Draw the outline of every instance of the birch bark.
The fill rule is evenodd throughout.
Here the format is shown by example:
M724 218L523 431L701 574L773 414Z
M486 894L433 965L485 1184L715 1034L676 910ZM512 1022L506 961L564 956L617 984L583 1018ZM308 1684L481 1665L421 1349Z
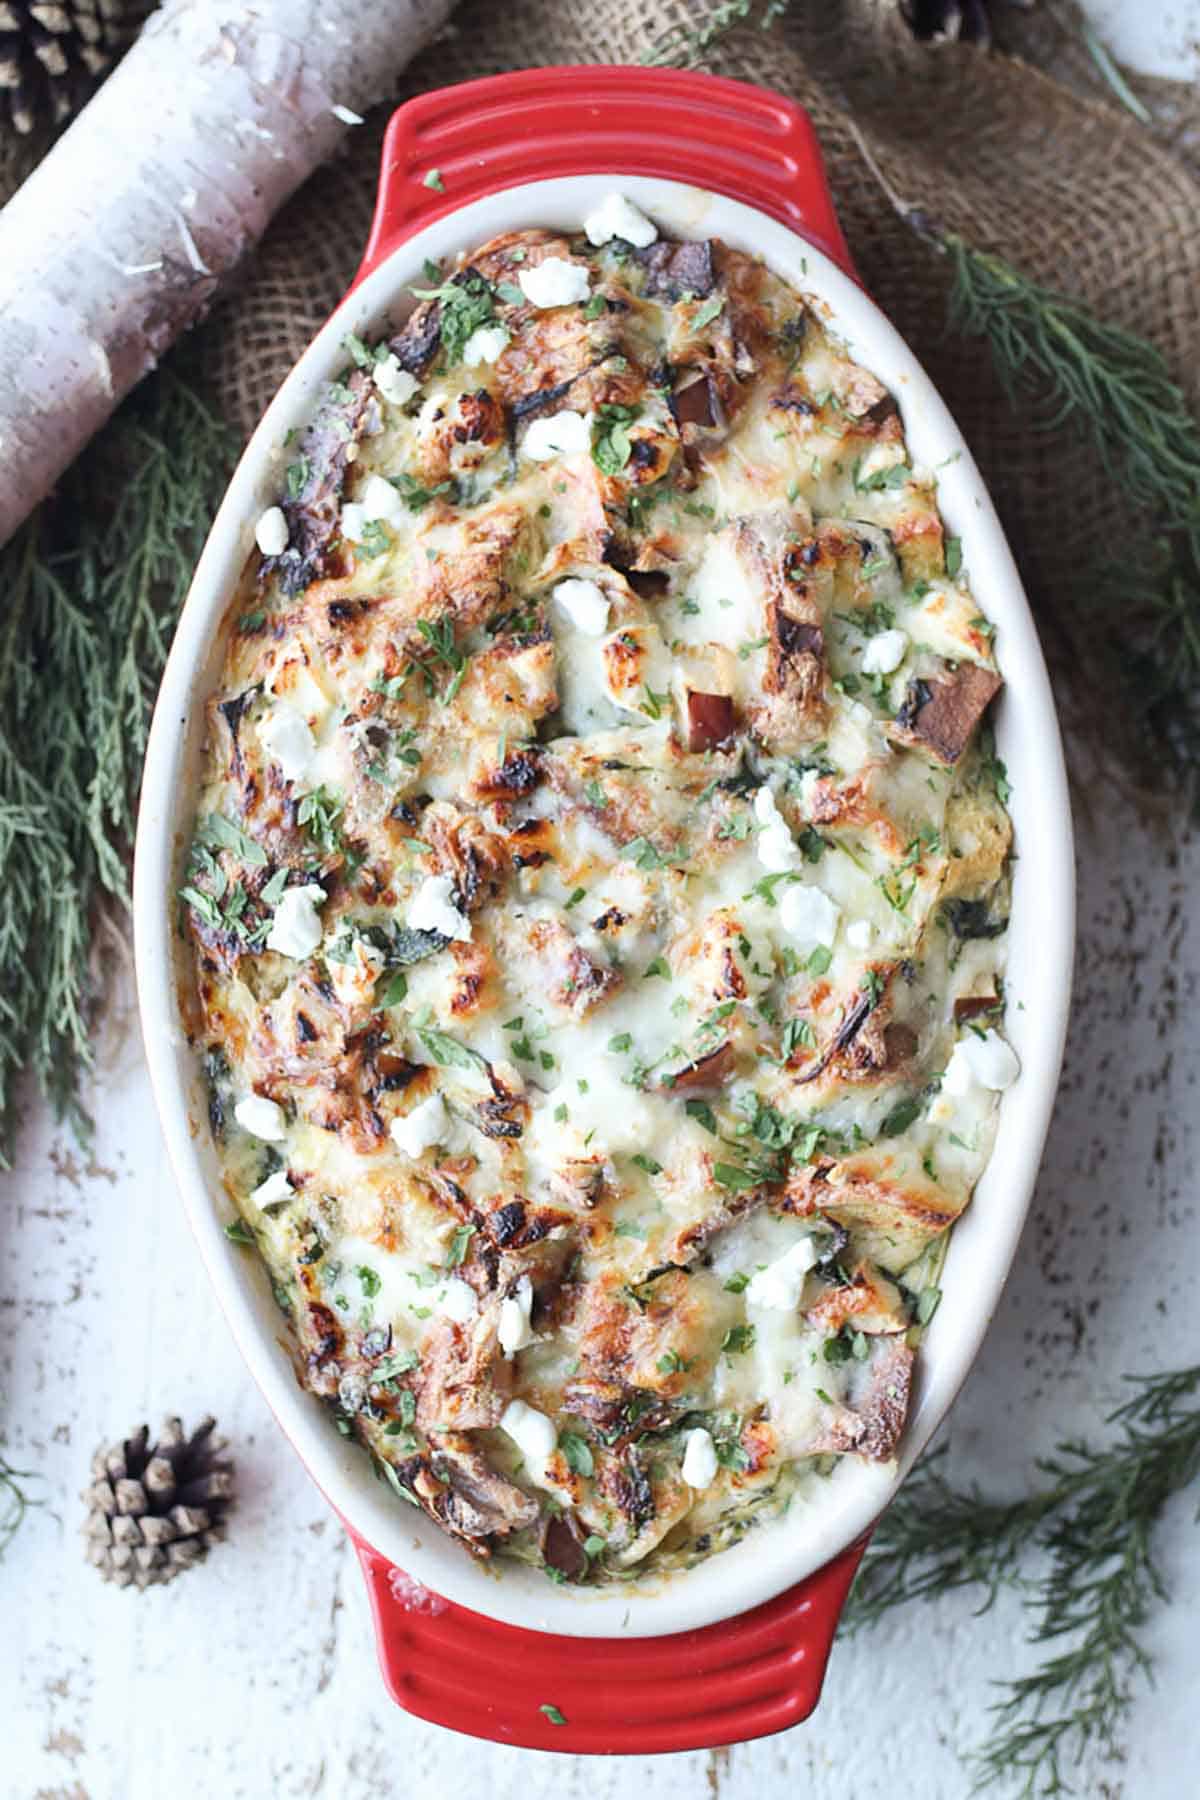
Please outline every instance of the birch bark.
M127 393L183 329L203 313L224 277L257 241L275 211L354 127L344 114L361 114L388 94L402 68L446 20L454 0L167 0L104 86L0 214L0 543L4 543Z

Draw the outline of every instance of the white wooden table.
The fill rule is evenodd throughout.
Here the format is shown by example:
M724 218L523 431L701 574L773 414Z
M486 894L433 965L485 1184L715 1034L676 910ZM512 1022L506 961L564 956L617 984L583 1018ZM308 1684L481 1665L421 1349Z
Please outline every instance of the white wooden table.
M127 992L124 1022L106 1048L92 1101L99 1129L90 1160L34 1106L15 1173L0 1180L0 1439L11 1461L41 1470L48 1506L32 1515L0 1567L0 1795L5 1800L289 1800L294 1797L527 1800L614 1800L630 1791L743 1800L787 1792L811 1800L876 1800L885 1768L930 1800L962 1800L971 1785L961 1757L985 1735L992 1682L1030 1666L1018 1601L1011 1596L980 1618L966 1594L908 1610L834 1651L822 1706L809 1724L775 1739L710 1754L601 1761L491 1747L408 1719L382 1693L360 1575L340 1528L278 1434L236 1354L198 1267L161 1147ZM1092 796L1101 824L1080 830L1081 911L1076 1004L1068 1064L1037 1197L1007 1295L949 1427L952 1475L1000 1493L1020 1490L1034 1457L1067 1431L1096 1430L1125 1373L1195 1361L1200 1057L1200 845L1158 843L1115 791ZM193 1419L211 1408L236 1444L241 1495L229 1542L172 1587L143 1595L106 1588L81 1560L78 1495L95 1442L170 1409ZM1078 1792L1137 1800L1193 1800L1200 1786L1200 1711L1195 1702L1196 1617L1200 1616L1200 1544L1192 1499L1177 1501L1160 1534L1172 1602L1151 1631L1160 1681L1137 1700L1123 1770L1082 1770ZM1200 34L1199 0L1155 8L1092 0L1097 22L1125 57L1173 74Z

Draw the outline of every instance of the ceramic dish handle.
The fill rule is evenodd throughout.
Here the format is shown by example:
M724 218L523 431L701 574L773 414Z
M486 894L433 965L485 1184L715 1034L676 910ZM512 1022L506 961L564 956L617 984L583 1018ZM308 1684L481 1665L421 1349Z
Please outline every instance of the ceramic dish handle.
M724 194L757 208L800 234L857 279L827 185L820 151L810 119L796 103L752 85L689 71L598 65L532 69L486 78L424 94L396 110L385 136L379 192L370 236L357 283L417 229L471 201L528 181L608 171L681 181Z
M736 1617L699 1630L654 1638L624 1639L574 1638L511 1627L443 1600L417 1585L356 1537L355 1541L368 1586L385 1683L392 1698L409 1713L463 1733L523 1747L592 1754L641 1754L690 1750L739 1742L779 1731L806 1719L817 1704L838 1616L866 1544L865 1537L785 1594Z

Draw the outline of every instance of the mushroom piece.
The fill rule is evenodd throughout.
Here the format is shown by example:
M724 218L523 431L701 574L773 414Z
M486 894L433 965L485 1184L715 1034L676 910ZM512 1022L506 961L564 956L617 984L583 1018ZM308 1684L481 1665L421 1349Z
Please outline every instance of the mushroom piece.
M997 672L966 661L940 679L917 679L909 685L907 696L889 732L894 740L930 753L945 766L953 766L960 759L989 704L1002 686L1002 679Z
M686 692L686 702L688 729L688 749L693 752L703 752L725 743L735 731L735 710L732 696L698 691L688 688Z
M661 239L637 256L647 271L644 293L647 298L665 299L673 303L685 298L706 298L711 294L716 282L712 240L677 242Z
M263 566L276 569L282 590L291 597L301 592L326 571L330 549L341 533L340 503L347 470L373 409L377 410L369 374L356 369L337 398L325 397L299 440L295 464L303 478L297 492L282 501L289 528L289 548Z
M731 1041L727 1040L715 1049L673 1073L663 1074L662 1085L674 1092L686 1091L693 1093L720 1087L734 1071L734 1049Z
M489 1538L508 1536L535 1523L539 1513L538 1504L518 1486L491 1468L484 1456L460 1433L443 1433L430 1438L430 1453L412 1456L396 1467L396 1478L431 1518L450 1534L463 1540L479 1557L490 1555Z
M589 1560L584 1544L584 1536L574 1514L568 1511L556 1516L545 1517L541 1530L541 1548L544 1564L569 1580L578 1580L587 1572Z
M894 1455L907 1415L914 1354L900 1336L878 1341L868 1364L856 1366L865 1369L865 1379L859 1392L851 1391L851 1405L834 1407L830 1418L806 1446L806 1454L853 1453L872 1461L888 1461Z

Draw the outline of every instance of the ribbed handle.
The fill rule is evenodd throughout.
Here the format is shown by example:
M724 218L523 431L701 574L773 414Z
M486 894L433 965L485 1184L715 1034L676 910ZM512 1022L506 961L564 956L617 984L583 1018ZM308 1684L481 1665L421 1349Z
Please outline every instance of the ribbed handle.
M355 1539L368 1587L384 1679L390 1696L409 1713L469 1735L530 1748L594 1754L640 1754L689 1750L738 1742L780 1731L806 1719L816 1706L840 1611L865 1547L865 1537L814 1574L770 1602L708 1628L657 1638L624 1639L576 1638L513 1628L447 1602L418 1586L363 1542Z
M571 175L606 173L673 179L745 202L789 226L855 276L827 184L819 147L808 115L793 102L755 86L695 72L600 65L528 69L430 92L405 104L392 116L385 139L377 206L359 281L417 229L473 200L522 183Z

